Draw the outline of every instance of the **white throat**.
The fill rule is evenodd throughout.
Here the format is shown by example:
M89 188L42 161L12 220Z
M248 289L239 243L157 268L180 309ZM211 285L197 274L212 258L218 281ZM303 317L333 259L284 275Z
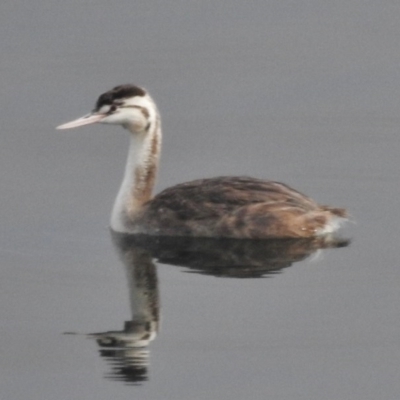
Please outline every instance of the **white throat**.
M149 131L144 131L140 133L134 132L130 132L130 141L127 160L123 180L114 204L111 216L111 227L114 231L128 233L132 230L130 226L135 216L140 210L143 204L150 200L156 177L158 166L161 142L161 129L158 117Z

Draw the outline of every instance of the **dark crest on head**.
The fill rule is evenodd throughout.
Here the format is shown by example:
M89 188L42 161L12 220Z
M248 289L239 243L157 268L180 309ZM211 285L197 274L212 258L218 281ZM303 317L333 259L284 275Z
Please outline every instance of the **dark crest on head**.
M105 105L112 105L115 101L137 96L145 96L146 92L142 88L129 84L124 85L120 85L115 87L111 90L102 94L97 100L95 109L98 110Z

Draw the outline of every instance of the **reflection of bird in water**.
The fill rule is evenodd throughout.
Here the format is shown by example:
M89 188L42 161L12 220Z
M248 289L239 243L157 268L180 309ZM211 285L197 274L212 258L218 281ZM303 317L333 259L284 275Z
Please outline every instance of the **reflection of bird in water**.
M111 366L111 371L106 377L113 380L122 381L129 384L136 384L148 380L149 351L146 347L156 338L159 327L159 294L156 268L148 252L140 247L127 245L113 233L113 242L125 267L128 283L131 312L131 320L125 322L123 331L108 331L89 334L88 336L95 339L100 347L100 355L106 359Z
M163 236L222 237L256 239L275 238L307 238L320 236L334 232L346 214L344 210L320 205L297 191L281 183L245 177L223 177L201 180L180 184L165 190L151 199L152 192L157 172L161 141L161 131L160 118L155 103L146 91L132 85L121 85L103 94L98 98L95 108L90 114L71 122L61 125L58 129L66 129L98 122L121 125L130 132L131 143L124 178L113 208L111 223L112 229L118 232Z
M185 267L193 272L221 277L250 278L258 278L273 275L281 272L285 268L289 267L294 263L304 260L322 249L347 247L350 242L346 239L326 237L311 239L240 240L236 239L223 239L176 237L153 237L146 235L128 235L113 233L114 240L118 241L120 248L136 248L148 253L148 257L155 258L159 263Z
M106 374L106 378L130 384L139 384L148 380L148 371L150 351L148 347L158 334L160 317L159 291L156 267L152 259L156 259L161 263L186 267L192 272L220 277L239 278L257 278L274 275L289 267L294 263L303 260L323 248L347 247L348 241L330 238L273 240L247 240L227 239L154 237L146 235L129 235L112 232L113 242L124 265L128 282L131 311L131 320L125 322L123 330L115 330L88 334L87 336L96 340L100 348L99 352L110 367L110 371Z

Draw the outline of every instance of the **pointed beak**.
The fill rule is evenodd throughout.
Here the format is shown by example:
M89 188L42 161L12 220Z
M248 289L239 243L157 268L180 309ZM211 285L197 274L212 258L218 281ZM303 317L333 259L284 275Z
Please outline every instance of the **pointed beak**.
M77 127L85 125L93 124L99 122L107 116L103 114L95 114L91 113L82 117L64 124L57 126L56 130L57 129L68 129Z

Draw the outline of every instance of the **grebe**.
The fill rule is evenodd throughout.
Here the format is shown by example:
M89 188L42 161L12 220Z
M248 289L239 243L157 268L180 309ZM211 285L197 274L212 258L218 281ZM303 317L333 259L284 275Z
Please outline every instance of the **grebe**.
M111 229L117 232L162 236L188 236L197 237L258 239L279 238L310 238L328 234L337 230L346 213L344 209L318 205L315 201L282 183L246 177L220 177L197 180L176 185L163 191L152 199L152 192L158 167L161 142L161 129L160 118L156 104L144 89L128 84L118 86L100 96L92 112L82 117L57 127L57 129L67 129L95 123L120 125L130 132L130 145L124 177L114 205L111 217Z

